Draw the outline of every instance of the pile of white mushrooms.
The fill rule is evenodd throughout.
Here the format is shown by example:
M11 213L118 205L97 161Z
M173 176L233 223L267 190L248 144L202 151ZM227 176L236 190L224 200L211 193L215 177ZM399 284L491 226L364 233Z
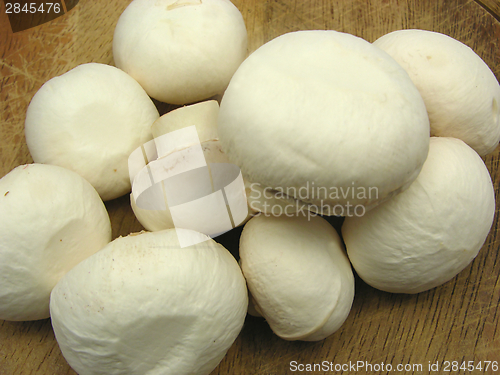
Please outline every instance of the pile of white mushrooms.
M273 39L247 57L247 35L242 16L229 0L133 0L117 22L113 44L115 66L94 63L84 64L43 84L28 106L25 128L26 140L34 162L14 169L0 180L0 320L33 320L51 317L57 341L67 362L80 374L209 374L218 364L241 331L247 313L264 317L276 334L286 340L322 340L339 329L348 317L354 297L354 270L369 286L392 293L419 293L446 283L471 263L483 245L494 221L495 200L491 177L481 157L494 151L500 140L500 87L493 73L472 49L446 35L422 30L397 30L371 43L355 36L330 30L292 32ZM210 234L176 226L167 200L160 210L154 200L166 198L160 187L140 203L131 193L132 209L146 231L111 240L111 224L103 202L132 192L140 172L129 173L129 156L154 139L194 125L206 163L235 164L243 176L246 214L232 226L244 225L240 238L239 261ZM145 173L173 152L193 147L189 142L145 155ZM152 99L182 106L160 117ZM188 176L181 180L188 194L205 194ZM345 216L340 234L323 216ZM181 246L180 235L194 245ZM220 103L210 98L221 95Z

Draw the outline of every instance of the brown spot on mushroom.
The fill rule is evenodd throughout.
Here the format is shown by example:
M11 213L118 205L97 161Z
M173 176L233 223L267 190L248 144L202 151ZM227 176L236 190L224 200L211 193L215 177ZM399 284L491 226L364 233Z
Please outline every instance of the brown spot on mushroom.
M3 195L6 196L8 195L10 191L8 191Z
M130 235L127 235L131 237L140 235L146 233L147 231L142 230L139 232L135 232L128 234Z
M492 109L493 119L496 124L498 122L499 108L496 98L493 98L492 103Z
M117 169L114 169L114 172L117 172Z
M174 2L174 3L167 6L167 10L172 10L180 7L194 5L201 5L203 1L199 0L178 0Z

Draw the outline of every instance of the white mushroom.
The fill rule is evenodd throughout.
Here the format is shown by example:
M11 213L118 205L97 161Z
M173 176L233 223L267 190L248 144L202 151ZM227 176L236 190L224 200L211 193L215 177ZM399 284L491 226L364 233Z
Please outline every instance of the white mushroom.
M134 79L119 69L104 64L90 63L81 65L60 76L47 81L34 96L28 108L25 126L26 141L33 160L38 163L59 165L79 173L93 185L103 200L111 200L131 191L127 160L132 151L152 138L150 127L159 116L157 109L146 93Z
M133 178L133 191L130 196L132 209L139 222L148 230L155 231L177 227L171 212L171 206L198 200L219 191L236 178L239 172L238 168L230 163L221 148L217 133L217 120L219 109L217 101L211 100L179 108L167 113L154 122L152 129L155 139L145 146L145 154L151 156L147 163ZM245 201L241 208L242 214L240 219L236 219L236 211L231 212L234 226L240 225L249 217ZM166 175L164 171L176 168L183 162L187 165L173 178ZM187 151L198 148L201 159L201 165L197 158L185 159ZM213 216L206 218L201 211L196 211L201 221L215 222L217 218ZM195 127L191 137L187 137L177 131ZM148 185L146 189L138 195L136 187L144 182ZM244 185L241 179L241 199L245 200L244 191ZM136 153L142 162L143 156L143 150L137 150ZM216 176L220 178L228 183L218 184ZM221 213L227 215L226 202ZM155 184L150 184L152 174ZM211 233L209 229L205 234L213 234L218 232ZM189 221L193 224L193 217ZM197 153L193 151L190 155Z
M152 124L152 133L155 139L177 130L194 125L204 152L206 160L210 162L227 162L227 159L222 152L220 147L216 130L219 106L216 100L211 100L186 106L170 111L159 118ZM138 206L133 194L130 194L131 206L136 217L145 229L152 231L157 231L165 229L175 228L175 226L167 203L164 208L155 203L159 200L163 202L164 198L164 194L161 185L157 185L150 188L150 203L142 207ZM151 162L164 156L165 150L161 150L162 142L159 141L151 144L154 149L151 156Z
M113 54L116 65L134 77L145 89L151 97L163 102L175 104L186 104L207 99L224 91L231 77L247 54L247 33L243 18L238 9L228 0L133 0L120 17L115 30L113 42Z
M284 215L277 217L261 214L250 219L243 229L240 242L240 264L252 297L252 314L259 313L265 318L274 332L283 339L311 341L322 340L339 329L349 314L354 296L354 277L340 238L334 228L324 219L318 216L288 216Z
M456 39L440 33L424 30L396 30L379 38L374 44L388 53L406 70L422 95L428 111L431 127L431 135L460 138L482 156L492 152L498 145L500 138L500 86L495 76L485 62L470 48Z
M404 70L384 52L363 39L339 32L314 30L289 33L272 40L258 49L243 62L233 77L222 99L219 116L218 131L223 150L231 161L240 167L246 180L261 187L309 205L309 209L329 215L340 214L351 206L361 205L367 208L396 194L408 186L417 176L428 152L429 134L429 122L422 98Z
M52 289L63 275L81 261L104 247L111 239L111 225L105 206L96 191L89 183L76 173L58 166L38 164L26 164L14 169L0 180L0 319L19 321L44 319L49 317L49 297Z
M181 107L171 111L162 116L152 124L152 135L157 138L176 130L195 125L200 142L204 142L218 140L217 127L217 120L219 112L219 103L215 100L209 100Z
M434 137L431 139L429 155L418 178L406 191L368 212L362 217L347 217L341 229L349 257L356 271L363 280L375 288L394 293L418 293L438 286L450 280L466 267L476 256L484 243L492 224L495 211L495 197L490 175L482 160L474 150L458 139Z
M218 365L241 330L246 314L248 301L245 281L237 262L225 248L207 237L198 233L180 230L187 236L202 237L205 241L186 248L180 248L175 229L156 232L148 232L116 239L98 253L82 262L61 279L52 292L50 304L52 323L57 341L64 356L73 369L81 375L102 373L135 375L155 374L170 375L199 375L208 374Z
M130 200L132 209L136 217L143 227L150 231L157 231L165 229L176 228L169 208L169 203L164 194L162 183L151 186L146 193L147 203L138 206L134 194L130 194ZM202 142L201 146L205 160L209 163L228 163L227 158L222 151L218 140L212 140L210 141ZM199 181L199 175L193 174L187 176L183 181L184 189L190 189L193 193L193 198L201 198L205 192L204 186L200 186ZM162 163L161 159L152 163ZM151 167L151 163L147 166Z

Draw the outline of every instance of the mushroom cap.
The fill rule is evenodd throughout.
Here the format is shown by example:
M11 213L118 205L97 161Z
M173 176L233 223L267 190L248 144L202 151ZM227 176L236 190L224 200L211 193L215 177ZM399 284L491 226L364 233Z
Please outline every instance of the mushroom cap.
M32 99L28 108L25 125L25 132L27 144L34 161L38 163L59 165L77 172L91 183L104 201L120 197L131 190L128 166L128 158L131 152L152 138L150 126L160 116L154 104L143 89L134 79L118 68L99 63L89 63L80 65L59 77L52 78L42 86Z
M241 168L244 178L250 183L258 183L264 188L289 191L290 198L298 198L301 190L306 189L300 201L318 206L359 205L370 206L399 192L409 185L417 176L428 152L429 134L429 123L424 103L418 91L404 70L387 54L367 41L349 34L332 31L313 30L288 33L274 39L259 48L244 61L234 75L221 101L218 125L218 134L224 150L230 160ZM369 188L377 189L377 194L367 194Z
M240 332L246 315L248 301L246 285L238 264L232 255L222 246L205 236L207 241L181 249L175 229L157 232L146 232L116 239L98 253L82 262L61 279L52 292L50 306L53 326L56 338L64 356L73 369L82 375L98 373L140 375L160 373L166 375L209 374L219 363ZM184 230L184 236L204 236L198 233Z
M111 239L111 227L109 217L104 204L95 190L89 183L76 173L58 166L38 164L27 164L15 168L0 180L0 319L18 321L45 319L49 317L49 299L51 291L61 277L81 261L104 247Z
M136 217L143 227L150 231L157 231L172 228L176 228L169 208L169 203L164 193L161 183L153 185L145 192L148 200L141 205L137 205L134 195L130 194L131 207ZM226 156L222 151L219 140L210 140L212 141L201 142L201 146L205 159L209 163L229 163ZM183 181L185 187L190 190L193 197L200 198L206 190L206 186L201 184L199 175L195 174L189 174ZM150 168L159 163L163 163L161 158L148 163ZM158 202L165 202L165 205L159 205ZM139 177L143 177L142 173Z
M379 38L374 44L388 53L406 70L422 96L427 108L431 126L431 135L460 138L482 156L492 152L497 146L500 140L500 86L495 76L485 62L469 47L452 37L436 32L415 29L394 31Z
M152 133L155 138L154 144L158 158L149 162L149 171L156 164L163 163L162 159L177 148L170 147L170 142L162 142L160 138L174 131L195 125L198 137L205 159L207 163L230 163L222 151L217 132L217 120L219 108L218 101L210 100L190 105L184 106L166 113L155 121L152 126ZM146 230L153 231L175 228L174 222L161 184L157 183L149 188L150 190L146 193L148 202L138 206L133 194L130 195L132 209L136 217ZM183 183L195 191L199 187L199 192L197 198L203 196L204 186L200 186L199 175L189 175ZM163 209L159 208L158 201L165 202ZM190 144L181 144L182 149L193 145ZM148 170L140 172L149 175Z
M189 217L193 226L188 228L212 235L219 232L203 231L201 227L210 230L201 223L206 222L213 223L224 219L228 214L226 204L216 199L212 202L216 205L210 206L211 202L199 200L241 181L241 189L229 187L229 195L236 199L231 192L239 192L236 200L242 205L238 210L234 205L235 201L228 202L229 204L234 225L239 226L249 219L243 184L239 177L239 168L231 164L222 150L217 133L217 121L219 106L215 99L178 108L163 115L151 126L155 139L145 146L147 155L151 156L149 163L140 170L133 178L133 191L130 196L132 209L139 222L148 230L155 231L176 227L170 208L177 205L195 201L199 202L193 211L185 206L193 215L177 210L177 220L180 216ZM166 177L163 171L177 168L182 163L187 164L177 176ZM151 175L155 183L139 194L145 181L149 186L151 180ZM188 136L183 133L182 129L194 126L195 130L189 128ZM199 154L200 159L188 155ZM241 208L241 216L246 215L245 219L238 214ZM208 210L202 214L202 207ZM142 150L138 156L142 159Z
M218 140L217 127L217 121L219 110L219 104L215 99L205 101L177 108L163 115L152 124L152 133L155 138L159 137L170 132L194 125L198 134L200 142L204 142L214 140Z
M186 104L207 99L224 91L231 77L247 54L247 33L243 18L238 9L228 0L133 0L121 15L115 29L113 41L113 53L116 66L124 70L137 80L153 98L163 102L174 104Z
M324 219L318 216L268 216L261 214L250 219L242 231L240 242L240 264L255 306L255 310L265 318L274 332L283 339L311 341L321 340L333 333L341 326L349 314L354 296L354 279L350 264L344 251L340 237L332 226Z
M492 224L495 211L495 200L493 187L488 170L477 153L462 141L454 138L431 137L429 155L418 178L406 191L359 217L347 217L342 228L342 232L348 255L355 270L362 279L375 288L394 293L418 293L438 286L450 280L466 267L475 257L485 241Z

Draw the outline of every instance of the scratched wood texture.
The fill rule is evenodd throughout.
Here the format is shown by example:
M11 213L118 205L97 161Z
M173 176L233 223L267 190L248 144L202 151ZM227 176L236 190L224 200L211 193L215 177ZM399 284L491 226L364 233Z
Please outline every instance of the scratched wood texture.
M451 361L500 361L500 320L498 307L500 298L500 271L498 222L497 218L482 251L471 265L445 285L417 295L395 295L374 290L357 278L355 301L349 317L341 329L327 339L317 343L289 342L277 338L262 319L248 317L241 334L213 374L281 375L294 373L289 362L311 364L326 361L338 364L360 361L376 364L396 364L423 365L422 373L417 368L399 373L408 374L428 373L428 363ZM244 16L249 34L249 53L274 37L290 31L310 29L333 29L351 33L371 41L390 31L403 28L421 28L445 33L469 45L486 61L499 79L500 75L500 0L353 0L233 0ZM113 64L111 45L114 27L119 16L131 0L80 0L79 4L67 14L49 23L13 34L8 25L4 3L0 1L0 177L18 165L32 161L24 140L23 127L27 105L34 94L45 81L82 63L97 62ZM48 320L32 322L0 322L0 375L50 375L75 374L62 356ZM113 227L113 238L142 229L124 197L107 203ZM493 179L497 196L500 188L499 150L485 158ZM220 240L237 256L237 232ZM173 107L158 103L162 114ZM386 373L374 371L363 372L343 371L342 374L359 373ZM306 373L320 374L334 372L314 371ZM448 372L454 374L470 372L460 370ZM500 373L492 370L475 373Z

